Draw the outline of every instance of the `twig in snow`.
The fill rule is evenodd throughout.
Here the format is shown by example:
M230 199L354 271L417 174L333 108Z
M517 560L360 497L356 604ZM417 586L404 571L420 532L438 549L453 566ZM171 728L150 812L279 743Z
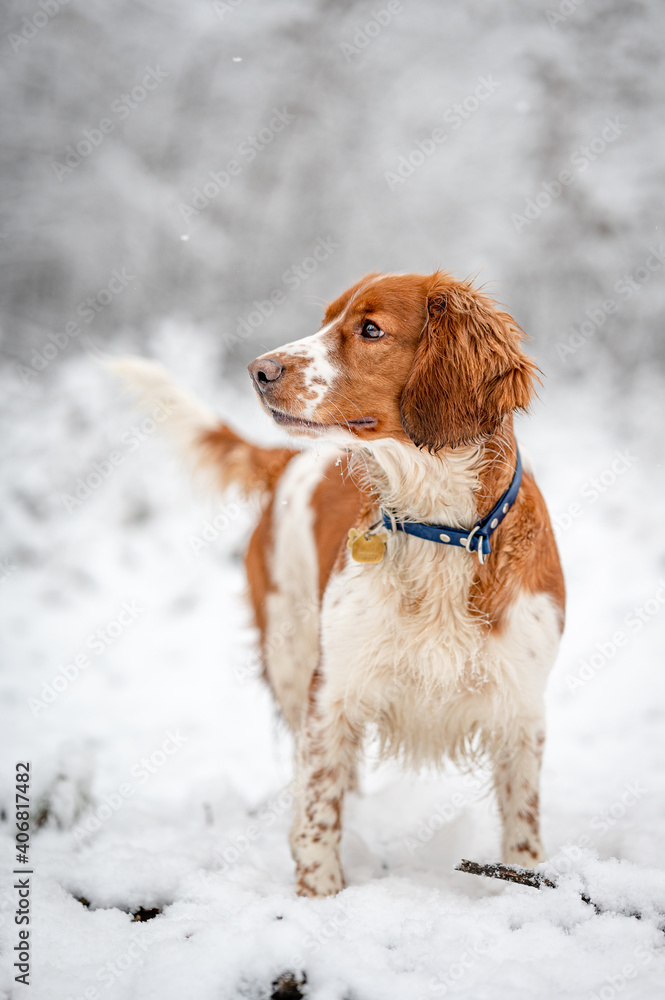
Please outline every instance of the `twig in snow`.
M555 883L532 869L524 868L517 866L513 867L497 863L484 865L464 859L456 866L455 870L477 875L491 877L539 888L545 885L554 889Z
M498 863L483 865L463 859L455 868L456 870L472 874L496 878L536 888L546 887L555 888L558 884L532 869L516 866L512 867ZM581 892L580 896L583 902L593 907L598 914L604 911L587 895ZM641 914L637 912L627 914L641 920Z
M454 869L467 873L496 878L536 888L546 887L555 888L558 884L532 869L516 866L512 867L498 863L483 865L463 859ZM594 907L597 913L603 912L599 906L586 894L582 893L580 895L583 902ZM632 911L629 915L641 920L641 914Z

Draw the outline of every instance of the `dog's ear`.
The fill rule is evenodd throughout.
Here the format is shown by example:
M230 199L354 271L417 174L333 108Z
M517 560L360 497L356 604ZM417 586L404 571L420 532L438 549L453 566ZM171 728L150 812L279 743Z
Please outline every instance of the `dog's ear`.
M469 284L457 282L443 275L435 274L427 295L427 321L417 348L412 369L400 400L400 415L403 428L414 443L431 451L471 443L496 430L505 416L515 410L527 408L533 396L538 370L534 362L521 349L522 331L512 318Z

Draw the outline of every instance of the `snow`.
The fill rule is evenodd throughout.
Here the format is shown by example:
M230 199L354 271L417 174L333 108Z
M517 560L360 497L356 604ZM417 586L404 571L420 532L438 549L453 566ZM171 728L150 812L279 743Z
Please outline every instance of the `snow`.
M349 796L342 850L349 888L322 902L296 898L287 840L292 793L290 738L277 721L266 690L258 679L240 557L253 519L234 499L197 494L158 433L140 421L123 393L92 356L77 355L54 364L51 376L23 386L9 370L3 376L3 397L14 418L2 442L5 577L2 584L4 652L1 798L8 813L15 760L32 761L34 803L49 816L33 834L33 981L29 994L38 1000L267 998L281 973L307 973L307 995L317 1000L468 997L658 997L665 981L665 875L662 871L665 777L662 731L665 684L661 663L665 566L648 525L664 485L657 438L657 385L646 373L633 399L620 396L609 374L592 395L570 382L548 383L532 416L520 422L520 434L556 518L569 591L568 624L562 651L549 686L549 735L543 775L543 827L550 858L544 870L559 886L538 890L481 879L452 870L462 857L482 862L497 858L498 821L485 776L447 771L416 776L368 761L360 795ZM179 378L250 436L278 440L246 385L218 378L202 357L179 365ZM116 450L123 458L70 514L62 498ZM1 941L6 955L16 943L12 881L7 873L0 891ZM13 826L1 827L2 871L13 867ZM0 997L21 997L7 962L0 975ZM169 365L173 331L166 331L155 351ZM137 908L162 910L154 920L131 922ZM612 654L610 643L619 630L626 639ZM577 503L581 511L567 523L561 516ZM581 900L584 891L600 911Z
M663 501L663 141L662 4L657 0L394 2L379 32L367 24L389 3L215 0L22 4L7 3L0 79L7 109L0 250L1 604L0 947L6 960L17 942L12 813L14 762L30 759L35 810L32 986L17 986L8 960L0 966L0 1000L210 1000L267 998L281 973L305 971L313 1000L434 1000L438 997L650 999L664 995L665 715ZM317 330L324 304L369 270L430 272L437 265L487 284L533 338L530 348L547 375L539 403L519 429L558 527L569 597L567 629L548 691L548 738L542 785L543 829L555 890L513 886L453 871L460 859L496 860L499 824L484 775L407 773L369 761L347 809L343 849L348 888L335 900L296 899L288 846L292 746L259 679L241 562L254 514L236 498L199 495L167 446L97 363L99 353L152 355L240 430L261 442L281 440L256 405L243 366L259 353ZM224 187L211 180L235 157L243 167ZM398 183L391 176L408 156L421 164ZM295 118L266 137L275 109ZM124 101L150 70L155 88ZM137 908L162 910L151 921L131 922ZM564 168L574 177L556 193Z
M193 317L214 336L232 332L275 291L284 293L276 324L264 323L255 336L276 345L292 339L288 327L320 320L320 305L370 270L427 272L437 266L490 283L548 355L548 371L561 362L553 349L610 298L620 307L593 324L594 351L610 353L627 367L662 357L664 225L661 191L665 149L659 125L665 90L662 62L663 8L659 0L535 0L402 2L381 29L358 34L388 2L170 0L116 3L100 0L64 4L30 39L24 37L25 2L6 0L7 58L0 61L0 82L9 118L0 254L1 334L12 356L27 366L53 333L74 321L97 339L112 336L123 323L133 327L138 341L165 316ZM132 280L88 322L78 310L107 287L112 271L124 268ZM321 266L293 275L322 238L337 245ZM138 87L149 69L160 82L132 106L123 97ZM235 158L241 168L221 190L211 178ZM294 117L282 131L265 136L276 109ZM589 348L567 359L567 368L587 367ZM414 152L414 160L397 183L389 177ZM247 362L257 354L249 342L237 348ZM567 168L573 179L558 192L558 176ZM604 141L609 119L619 134ZM435 128L446 134L445 142L432 142ZM114 127L107 135L98 128L104 118ZM92 149L85 133L102 135Z

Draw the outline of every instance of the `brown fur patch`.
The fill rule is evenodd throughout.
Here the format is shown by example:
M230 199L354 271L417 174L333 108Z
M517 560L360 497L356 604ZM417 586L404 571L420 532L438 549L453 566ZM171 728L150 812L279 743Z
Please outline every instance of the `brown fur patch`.
M401 397L402 423L413 443L431 450L471 443L497 430L504 417L518 409L527 409L533 394L533 382L538 370L534 363L521 349L523 333L513 319L467 282L454 281L449 275L439 272L433 276L427 292L428 321L414 358L411 374Z
M513 507L491 537L492 552L483 566L478 565L470 596L470 607L490 623L493 629L499 631L505 626L509 610L520 592L531 594L548 593L560 611L560 623L563 630L565 610L565 586L556 543L545 503L531 473L524 471L521 487ZM489 512L510 483L514 472L516 454L512 423L509 418L500 433L488 445L489 463L483 475L479 499L480 517Z
M246 494L259 491L271 493L290 459L299 452L288 448L263 448L250 444L225 425L221 424L213 430L205 432L201 437L199 442L202 455L202 463L217 471L222 488L235 483Z
M313 493L312 504L314 515L314 534L318 560L319 582L319 597L322 597L334 568L340 568L340 562L344 559L349 529L358 526L369 517L369 513L374 500L357 485L349 471L349 455L343 457L340 463L332 462L327 466L320 482Z
M245 489L251 482L266 491L264 505L260 519L251 537L245 559L245 565L250 599L256 625L260 633L261 651L263 655L267 627L265 606L268 593L275 589L270 570L270 563L273 547L273 524L274 492L280 477L291 459L297 452L287 449L260 449L247 445L255 454L243 457L237 444L232 439L225 445L225 428L220 428L211 447L217 459L221 462L225 447L237 451L237 475L244 474L244 464L257 460L257 468L251 477L244 475ZM268 680L264 665L262 677Z

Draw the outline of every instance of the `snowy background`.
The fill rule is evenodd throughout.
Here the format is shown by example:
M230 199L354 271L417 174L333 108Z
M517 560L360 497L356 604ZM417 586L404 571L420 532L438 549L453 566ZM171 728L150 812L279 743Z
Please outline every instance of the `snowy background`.
M665 984L665 675L663 668L665 561L662 540L665 269L663 8L655 1L355 3L293 0L31 1L4 4L0 75L4 128L0 252L2 452L0 822L0 997L45 1000L264 1000L281 974L292 971L312 1000L435 1000L440 996L656 998ZM498 856L498 821L482 775L410 775L368 763L361 796L349 797L343 852L349 888L334 900L297 900L286 836L290 818L291 747L257 675L241 560L254 515L233 499L197 495L167 447L98 364L99 352L154 356L247 435L278 440L256 405L243 367L259 352L315 330L326 302L367 270L430 270L439 265L485 283L525 327L547 378L538 403L519 427L555 520L569 589L568 629L549 688L549 735L542 783L544 836L556 891L507 886L452 872L460 857L490 861ZM16 760L32 761L34 811L33 984L29 991L13 984L14 911L12 785ZM132 921L133 913L158 909L152 920ZM584 890L602 912L579 900Z

